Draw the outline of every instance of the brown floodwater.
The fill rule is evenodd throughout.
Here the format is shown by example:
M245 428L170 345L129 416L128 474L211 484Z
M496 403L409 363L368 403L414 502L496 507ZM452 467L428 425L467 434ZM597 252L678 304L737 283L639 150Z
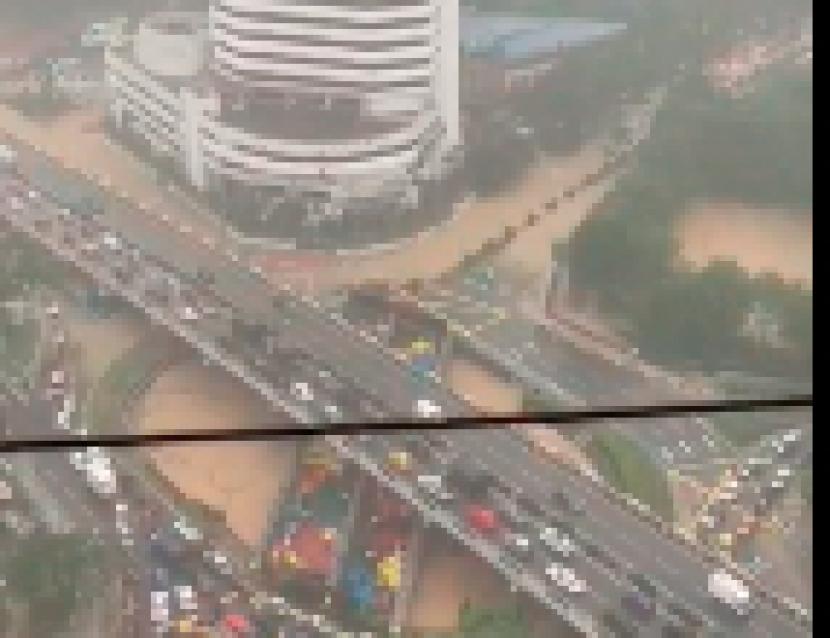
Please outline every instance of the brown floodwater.
M293 469L293 443L231 443L159 448L150 452L158 469L187 497L201 502L224 516L229 528L245 543L255 546L262 540L270 512L290 480ZM225 372L193 363L188 363L172 368L158 378L145 397L136 415L138 430L155 432L192 428L215 429L230 427L252 427L269 419L268 409L249 390L228 377Z
M698 202L688 208L677 224L676 233L681 257L694 267L699 268L717 259L731 259L752 274L774 273L786 281L799 284L807 290L812 290L813 246L813 220L811 211L757 208L736 203L714 202Z

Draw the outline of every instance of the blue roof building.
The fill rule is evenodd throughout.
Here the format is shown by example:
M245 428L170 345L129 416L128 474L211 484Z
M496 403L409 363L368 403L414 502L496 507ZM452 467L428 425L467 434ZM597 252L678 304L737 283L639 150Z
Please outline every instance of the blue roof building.
M588 44L613 36L625 30L628 26L623 23L601 22L577 19L549 18L528 18L493 14L489 15L476 14L464 16L461 25L461 49L466 55L498 58L508 62L515 63L560 51L569 48Z

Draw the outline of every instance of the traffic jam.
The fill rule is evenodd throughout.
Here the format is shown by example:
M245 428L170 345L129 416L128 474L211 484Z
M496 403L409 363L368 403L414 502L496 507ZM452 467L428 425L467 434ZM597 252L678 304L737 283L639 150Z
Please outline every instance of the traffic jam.
M807 449L805 431L799 428L792 428L767 436L761 441L755 453L728 471L720 489L714 492L698 518L697 532L707 543L739 556L748 548L750 542L762 524L782 501L788 489L796 480L798 468Z
M162 260L147 254L87 214L57 205L15 173L3 176L6 212L13 224L37 236L129 297L175 326L184 326L190 335L210 335L214 351L219 346L244 355L246 376L252 372L267 380L267 385L305 407L315 422L355 421L393 416L375 400L310 357L280 344L278 331L247 323L235 315L233 309L212 291L208 277L184 276ZM567 497L556 492L544 509L499 483L490 473L454 448L448 437L422 434L404 436L360 436L348 444L371 459L418 500L439 511L449 524L489 544L496 552L501 566L542 582L549 598L567 603L572 609L618 606L620 601L589 601L592 593L579 567L606 574L614 562L587 539L578 539L574 528L580 505L567 503ZM112 464L102 451L92 449L73 458L74 463L98 491L118 491ZM410 414L420 418L441 418L442 407L429 398L420 398L410 407Z
M230 309L210 288L209 283L194 277L183 277L174 269L160 260L148 255L113 231L101 226L93 216L81 215L57 206L17 175L8 178L5 190L10 212L14 218L55 243L80 263L105 274L122 288L133 292L157 311L163 312L176 323L183 323L195 331L216 335L216 316L227 317L226 329L217 336L217 342L230 345L250 344L245 351L258 354L251 367L255 373L262 374L275 386L313 410L313 417L324 421L356 419L388 415L372 398L354 390L351 383L320 366L308 356L299 356L296 350L279 350L279 340L266 329L250 325L233 316ZM469 532L485 538L508 555L514 554L512 546L488 530L485 520L493 509L473 502L479 499L454 496L451 503L460 510L450 516L458 520ZM549 576L558 573L534 562L527 565L543 581L548 582L552 595L557 598L568 592L569 581ZM435 489L409 472L394 472L395 480L409 482L421 499L431 500ZM419 418L441 417L441 407L425 398L416 400L411 411ZM387 447L386 437L373 437L371 442L356 444L370 451L386 465L392 449L377 450L375 446ZM92 463L95 472L101 472L106 463L99 460ZM448 483L447 490L460 488ZM234 334L235 325L241 328Z

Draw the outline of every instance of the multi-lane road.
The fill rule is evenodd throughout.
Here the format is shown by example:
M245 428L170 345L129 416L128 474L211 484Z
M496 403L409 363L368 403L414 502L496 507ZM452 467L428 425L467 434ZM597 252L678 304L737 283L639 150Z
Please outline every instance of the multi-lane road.
M499 370L551 400L571 406L613 406L676 400L680 393L668 384L645 378L622 367L614 367L598 357L592 357L546 331L540 335L540 324L523 314L515 300L499 293L498 286L485 288L472 278L458 280L452 288L425 289L413 300L423 312L448 324L453 337L469 347ZM717 469L730 452L706 420L693 417L667 419L658 425L642 422L626 423L626 434L639 442L662 466L699 465ZM498 321L489 321L493 315Z
M19 179L15 178L5 185L9 218L15 226L42 242L64 259L74 263L100 284L125 298L148 314L154 322L166 327L202 353L206 358L222 366L255 390L274 408L300 423L338 420L341 416L353 419L365 418L365 402L361 401L354 405L339 405L333 414L328 408L333 404L319 392L320 399L304 401L294 396L292 379L285 375L297 357L296 350L267 353L268 344L258 342L262 332L255 326L269 324L269 317L256 316L243 336L216 327L228 305L216 293L213 286L184 279L170 266L147 255L95 221L62 210ZM353 448L338 440L333 442L340 452L374 475L396 493L414 504L422 515L452 532L470 547L484 556L519 588L523 588L545 605L557 611L582 630L592 634L587 617L577 609L561 600L557 591L546 583L543 573L527 577L497 560L500 549L472 535L471 531L453 524L453 515L430 508L412 492L412 486L404 485L386 472L384 459L372 460L364 450ZM250 299L266 299L261 291ZM340 342L343 335L330 335ZM362 411L349 413L350 407Z
M568 476L564 471L534 459L521 441L507 432L453 434L450 441L466 450L466 458L482 464L485 470L527 493L545 512L551 485L565 485L588 504L588 514L579 526L597 526L591 533L603 547L625 565L630 555L630 564L652 566L657 579L708 618L705 579L708 568L691 551L681 548L607 499L587 479ZM305 301L286 296L275 308L254 279L246 280L256 294L249 296L236 284L234 298L242 294L248 307L253 300L266 300L266 316L255 317L254 324L276 324L278 338L324 360L343 380L362 388L385 407L377 416L412 415L414 402L424 397L443 407L444 415L468 415L470 409L439 386L414 386L408 373L378 350L374 350L336 316L324 317ZM129 266L141 266L144 275L154 272L150 263L119 263L117 255L109 254L100 230L89 237L89 226L84 224L80 235L71 235L69 217L35 194L35 203L20 201L20 192L12 212L13 219L41 239L49 235L53 250L69 250L74 259L93 266L112 289L137 298ZM465 530L459 530L453 516L422 507L422 514L432 518L479 550L521 587L536 592L538 599L565 613L559 592L546 585L535 564L524 562L521 570L511 569L502 549L485 548ZM759 635L791 635L799 630L770 607L761 605L752 629ZM256 360L251 367L234 360L230 366L245 381L262 390L273 399L278 395L257 369ZM341 452L352 456L365 468L384 469L369 450L356 445L341 447ZM291 411L296 419L333 419L325 404L314 403L316 414L308 414L309 405L296 409L300 402L294 401ZM191 292L179 283L177 288L184 297L173 302L179 307L198 308L197 315L205 310L206 299L186 299ZM193 330L182 331L182 321L176 323L181 334L191 342L200 341ZM156 265L156 278L164 281L176 276ZM134 248L124 247L119 256L123 259L138 258ZM221 301L223 287L215 282L208 288ZM418 501L409 486L395 491ZM617 530L631 528L634 543ZM83 254L76 251L87 243L96 244ZM149 314L163 323L165 318L157 310ZM282 408L291 404L281 399L273 402ZM142 280L140 289L146 292L149 279ZM345 413L351 406L338 406ZM224 366L226 357L219 357ZM140 307L148 308L138 299Z
M199 530L204 546L229 556L229 560L218 569L208 554L194 561L182 538L169 537L166 552L159 552L158 534L170 536L176 521L186 520L172 498L144 479L140 466L124 452L111 456L115 474L114 491L110 494L96 493L81 471L70 462L70 452L45 452L12 457L10 462L16 475L24 481L50 529L59 532L73 532L97 537L124 572L132 618L126 616L121 619L120 635L146 638L163 633L163 623L153 621L151 597L167 586L169 593L182 584L193 586L200 599L210 602L198 613L204 622L213 622L218 612L243 614L263 628L278 628L287 637L307 638L337 635L343 630L319 613L300 610L281 597L269 595L249 569L211 529L204 527ZM67 409L66 396L74 403L73 376L63 346L53 347L52 336L64 332L56 315L45 317L48 346L40 380L30 393L11 392L0 408L0 420L8 437L48 439L85 431L81 413L76 409ZM62 371L63 377L58 388L49 384L52 371ZM170 622L174 621L176 608L171 594L168 609ZM169 552L176 542L182 551Z

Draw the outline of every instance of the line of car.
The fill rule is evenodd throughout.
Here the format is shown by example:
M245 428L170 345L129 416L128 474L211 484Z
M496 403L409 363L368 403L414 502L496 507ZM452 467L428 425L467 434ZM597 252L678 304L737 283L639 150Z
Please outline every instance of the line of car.
M152 301L171 307L178 319L192 324L198 322L208 313L205 308L215 308L222 304L208 288L209 284L200 287L190 286L173 270L156 260L143 255L140 250L106 229L97 229L90 219L64 214L61 221L63 242L70 246L80 238L84 258L99 262L105 258L107 269L115 269L116 278L124 285L151 293ZM332 420L345 416L362 417L367 403L374 403L366 396L355 402L349 396L354 394L351 384L320 368L312 358L275 348L273 342L263 344L266 334L252 335L250 329L245 337L257 337L254 343L220 334L219 340L233 340L233 345L240 345L252 355L257 369L271 379L288 383L288 393L298 401L322 406L320 417ZM543 580L547 579L557 597L565 592L582 593L588 589L581 580L562 576L548 564L540 569L533 565L528 566ZM474 510L468 501L455 515L458 522L464 524L473 532L482 531L480 515L488 508L479 502ZM414 413L424 418L437 417L442 414L441 407L431 399L424 398L415 400ZM431 489L422 477L420 486L414 481L416 489L424 488L422 495L428 499L436 493L434 477ZM514 565L524 558L516 554L512 545L507 544L502 547ZM455 492L440 488L436 491L452 497L456 503L470 500ZM346 407L325 397L329 393L336 393L349 402ZM25 195L36 205L42 201L37 192L30 190ZM262 356L262 345L270 346L271 356ZM391 459L395 456L388 451L382 451L381 456ZM376 407L375 413L380 416L387 415L385 410ZM48 231L41 222L41 231ZM447 497L443 504L450 507ZM12 206L22 211L24 206ZM70 230L74 226L75 238ZM398 473L399 481L404 474Z
M179 273L159 260L145 256L139 249L123 240L115 242L100 238L111 231L98 227L85 219L65 215L61 222L62 240L69 248L85 235L88 246L87 257L97 267L109 272L115 267L116 277L123 286L146 292L154 281L161 289L156 307L175 315L175 309L183 304L192 309L186 322L198 325L210 312L204 309L222 309L233 312L228 306L216 297L207 284L197 287L185 281ZM226 334L215 337L218 342L242 347L247 359L253 359L255 370L291 394L292 383L295 396L304 396L313 405L317 418L331 420L341 417L364 418L373 411L365 409L367 404L373 404L374 416L390 416L387 410L379 407L370 397L362 396L349 381L330 374L321 376L317 362L308 356L296 358L292 352L271 343L273 353L263 357L270 336L267 330L257 340L246 334L241 338ZM559 598L564 594L562 583L573 582L556 571L557 579L545 572L551 563L541 566L525 562L507 547L496 545L513 566L548 581L552 597ZM480 504L478 510L469 508L469 502L462 511L452 511L445 502L442 514L463 524L470 531L476 534L474 520L483 521ZM430 399L416 399L411 411L420 416L440 416L442 407ZM389 450L374 447L389 445L378 436L370 442L358 440L355 444L360 446L374 458L389 458ZM317 367L317 377L309 381L308 371L297 370L296 361L311 362L312 369ZM431 498L426 485L419 486L416 479L410 478L406 481L424 498ZM35 220L41 232L49 233L54 215L43 220ZM463 502L468 496L450 488L444 491ZM337 405L338 414L326 413L325 405ZM39 200L38 194L29 191L30 199ZM117 255L109 254L117 243ZM336 393L339 401L332 400L331 395ZM216 334L206 326L207 334ZM398 473L398 479L403 480L404 473Z

